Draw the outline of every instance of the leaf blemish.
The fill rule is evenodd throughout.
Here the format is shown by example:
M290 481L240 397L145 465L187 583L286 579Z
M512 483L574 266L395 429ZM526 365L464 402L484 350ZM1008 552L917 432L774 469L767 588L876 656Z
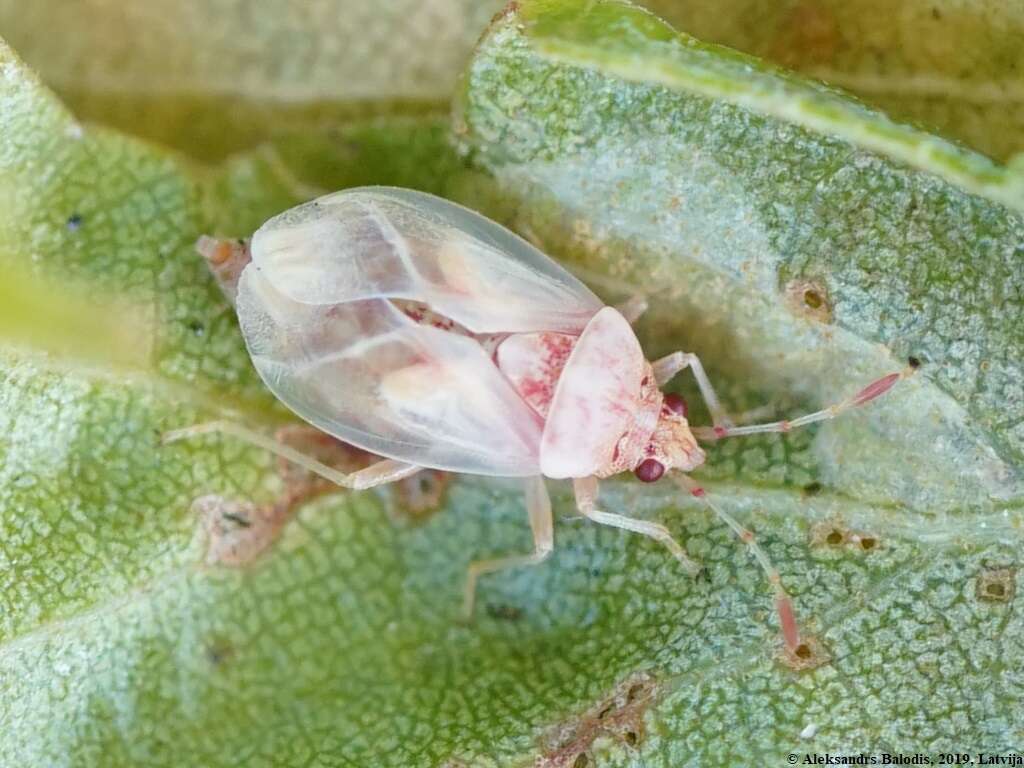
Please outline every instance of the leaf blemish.
M521 619L523 615L523 611L519 607L503 604L488 604L486 607L487 614L492 618L505 621L517 621Z
M78 231L81 227L83 222L83 218L79 213L74 213L67 219L66 224L68 231L73 233Z
M222 665L233 657L235 653L235 648L227 641L219 638L215 638L206 644L205 649L206 658L212 666L217 667Z
M830 324L833 320L831 304L824 284L814 281L802 279L796 279L789 282L784 289L786 303L795 313L808 319L825 324Z
M552 729L542 740L542 753L535 764L540 768L577 768L590 765L589 750L598 738L611 737L634 749L642 742L644 731L643 716L654 700L656 692L656 682L653 677L642 673L633 676L618 685L613 693L579 717L572 718Z
M394 490L398 498L400 509L417 524L428 519L443 506L444 496L450 481L450 474L439 470L429 469L394 483Z
M260 506L250 502L227 498L214 494L199 497L193 501L192 508L199 518L200 526L206 538L205 564L212 566L240 567L246 565L262 554L277 537L285 521L289 517L292 505L287 502Z
M1012 567L996 567L983 569L978 575L976 581L976 597L980 600L986 602L1009 602L1013 599L1015 592L1015 583L1016 569Z
M879 537L874 534L850 529L840 518L833 516L814 525L810 532L810 542L812 546L833 548L847 547L856 551L867 553L879 549Z
M787 667L796 671L803 671L812 670L822 666L830 661L831 657L822 643L814 636L804 635L801 643L791 650L784 645L778 659Z
M814 496L819 494L823 489L823 485L817 481L813 481L808 483L803 487L803 491L806 496Z

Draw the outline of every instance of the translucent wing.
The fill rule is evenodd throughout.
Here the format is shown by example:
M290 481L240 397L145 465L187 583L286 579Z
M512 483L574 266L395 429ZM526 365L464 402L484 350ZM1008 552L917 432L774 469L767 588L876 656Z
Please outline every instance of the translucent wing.
M240 278L236 308L250 353L258 372L275 395L302 418L335 437L377 454L423 466L459 472L505 476L539 475L539 445L543 427L540 417L522 401L475 339L412 322L385 299L369 299L336 304L304 304L280 294L251 263Z
M368 187L337 192L299 206L269 220L253 235L252 260L275 288L295 301L312 304L337 304L355 300L384 297L417 300L477 333L523 332L549 330L579 333L603 304L588 288L545 255L503 227L474 212L432 195L398 188Z

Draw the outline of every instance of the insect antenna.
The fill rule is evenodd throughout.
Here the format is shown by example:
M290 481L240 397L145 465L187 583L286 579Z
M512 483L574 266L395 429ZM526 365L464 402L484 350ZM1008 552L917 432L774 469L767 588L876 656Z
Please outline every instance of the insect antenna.
M755 534L738 522L735 518L709 499L704 489L690 477L681 473L672 473L671 477L676 483L704 505L726 524L747 547L764 571L775 593L775 602L784 641L789 651L794 651L800 644L800 635L791 599L781 583L781 577L766 553L757 542Z
M769 433L783 433L818 422L832 419L850 409L862 406L888 392L898 382L914 374L914 366L909 366L902 371L889 374L871 383L852 396L821 410L801 416L795 419L743 426L721 425L710 427L696 427L691 431L700 441L711 441L729 437Z

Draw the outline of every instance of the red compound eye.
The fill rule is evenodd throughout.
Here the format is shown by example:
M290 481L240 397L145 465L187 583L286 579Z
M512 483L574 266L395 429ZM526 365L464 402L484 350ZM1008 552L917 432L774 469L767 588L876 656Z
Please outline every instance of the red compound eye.
M688 407L684 398L676 393L671 393L664 396L663 403L666 408L672 412L685 418L688 416Z
M664 473L665 468L658 460L651 458L647 458L635 468L634 472L637 478L643 482L648 483L657 481Z

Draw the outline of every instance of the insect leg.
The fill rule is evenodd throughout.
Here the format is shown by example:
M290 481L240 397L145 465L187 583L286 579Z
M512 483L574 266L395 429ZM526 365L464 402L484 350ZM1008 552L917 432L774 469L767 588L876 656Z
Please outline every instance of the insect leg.
M821 410L790 420L783 420L767 423L742 426L724 425L716 425L712 427L699 427L693 429L694 435L702 440L714 440L729 437L767 433L783 433L814 423L832 419L850 409L864 405L889 391L897 382L912 375L913 369L909 367L900 372L889 374L871 383L852 396Z
M732 427L732 422L722 407L713 387L697 355L679 351L653 362L652 366L656 380L659 386L663 386L677 374L687 368L692 370L703 398L712 417L713 424L717 426Z
M530 554L476 561L472 562L468 568L464 597L463 611L465 619L471 619L474 610L476 586L479 576L485 574L516 567L539 564L549 556L553 548L553 524L551 503L542 476L526 479L525 500L534 542L534 552Z
M799 633L791 600L782 585L780 576L769 558L757 541L754 533L740 524L737 520L707 498L705 490L691 478L681 473L673 473L672 478L682 487L703 504L725 523L747 547L764 571L775 593L775 601L784 640L789 650L795 650L800 643Z
M643 296L638 294L618 305L615 308L627 321L631 325L637 321L644 314L648 308L648 303Z
M418 466L389 459L383 460L361 470L348 474L339 471L287 445L260 433L237 424L225 421L212 421L165 433L161 439L164 444L207 434L226 434L262 448L342 487L360 490L370 488L405 478L421 470Z
M598 523L642 534L658 541L665 545L691 575L697 575L701 570L701 566L690 558L663 525L647 521L634 519L626 516L602 511L596 508L596 504L599 488L597 479L592 477L574 479L574 488L577 506L582 515Z

